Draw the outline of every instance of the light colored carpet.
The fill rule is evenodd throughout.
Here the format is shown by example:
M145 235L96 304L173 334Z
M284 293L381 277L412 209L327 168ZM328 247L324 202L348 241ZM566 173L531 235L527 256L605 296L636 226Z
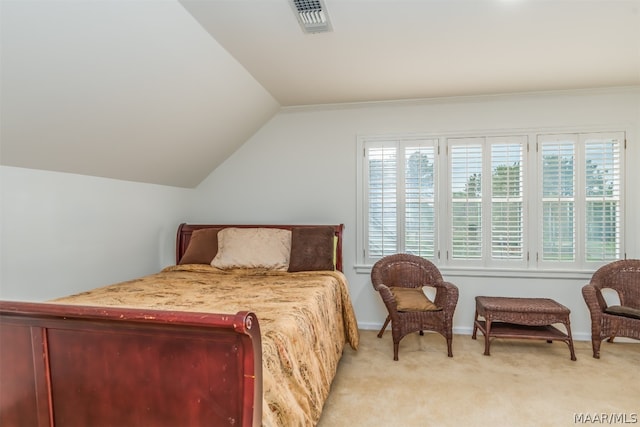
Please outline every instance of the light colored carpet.
M544 341L495 339L491 343L491 356L484 356L484 337L479 331L477 341L466 335L455 335L453 342L453 358L447 358L445 339L430 332L421 337L416 333L406 337L400 342L399 361L393 361L391 333L388 329L380 340L376 331L361 331L360 348L356 353L347 345L318 427L351 426L385 427L390 426L518 426L553 427L601 424L640 425L640 342L602 343L600 360L592 358L591 342L574 341L577 361L571 361L568 346L563 342L548 343ZM617 422L592 422L594 417L611 418Z

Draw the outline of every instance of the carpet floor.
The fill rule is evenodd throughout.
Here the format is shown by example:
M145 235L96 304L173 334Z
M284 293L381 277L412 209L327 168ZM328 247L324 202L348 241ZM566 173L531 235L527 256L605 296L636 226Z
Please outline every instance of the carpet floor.
M601 424L612 425L640 425L640 342L602 342L600 359L593 359L590 342L574 341L577 361L571 361L568 346L563 342L548 343L537 340L495 339L491 341L491 356L484 356L484 337L479 331L477 341L466 335L455 335L453 342L453 358L447 358L445 339L431 332L421 336L417 333L405 337L400 344L399 361L393 361L391 332L387 330L380 340L376 331L362 330L358 352L346 347L318 427L351 426L384 427L389 426L465 426L485 426L554 427Z

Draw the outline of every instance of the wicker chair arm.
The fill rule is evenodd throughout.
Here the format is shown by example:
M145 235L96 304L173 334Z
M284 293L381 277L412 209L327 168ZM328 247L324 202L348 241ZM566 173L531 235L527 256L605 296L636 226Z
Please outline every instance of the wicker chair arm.
M390 314L397 312L397 303L389 287L383 284L378 285L373 287L380 293L381 297Z
M434 303L436 305L443 308L446 311L452 313L456 307L459 296L459 290L457 286L450 282L440 281L435 284L436 292Z
M594 284L590 283L582 287L582 294L586 304L590 312L593 321L599 321L602 314L607 307L607 305L600 291Z

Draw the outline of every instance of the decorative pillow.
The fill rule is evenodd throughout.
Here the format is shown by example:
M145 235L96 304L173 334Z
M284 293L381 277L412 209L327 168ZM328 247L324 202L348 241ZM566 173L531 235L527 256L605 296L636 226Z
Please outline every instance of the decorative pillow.
M421 288L390 287L390 290L396 301L398 311L439 311L443 309L438 307L424 294Z
M622 306L616 305L618 306L610 306L605 309L605 313L627 317L636 319L640 319L640 309L636 309L631 307L626 306Z
M311 228L299 227L292 228L291 241L291 249L290 262L288 271L293 272L300 271L335 270L334 253L334 232L333 227L328 226L326 227L315 227Z
M179 262L179 264L210 264L212 260L218 252L218 240L217 235L220 230L219 228L205 228L193 231L186 250Z
M218 252L211 262L212 266L221 269L244 268L258 268L287 271L289 265L291 245L291 231L277 228L239 228L229 227L218 231Z

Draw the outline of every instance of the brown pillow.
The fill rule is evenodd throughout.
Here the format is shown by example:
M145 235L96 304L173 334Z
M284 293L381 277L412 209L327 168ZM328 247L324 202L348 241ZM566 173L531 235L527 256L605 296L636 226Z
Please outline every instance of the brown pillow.
M220 228L204 228L193 231L187 248L179 262L179 264L210 264L218 251L218 243L217 234Z
M438 307L424 294L421 288L390 287L390 290L396 301L398 311L438 311L443 309Z
M304 271L334 270L334 229L330 226L324 227L296 227L292 228L291 243L291 252L288 272Z

